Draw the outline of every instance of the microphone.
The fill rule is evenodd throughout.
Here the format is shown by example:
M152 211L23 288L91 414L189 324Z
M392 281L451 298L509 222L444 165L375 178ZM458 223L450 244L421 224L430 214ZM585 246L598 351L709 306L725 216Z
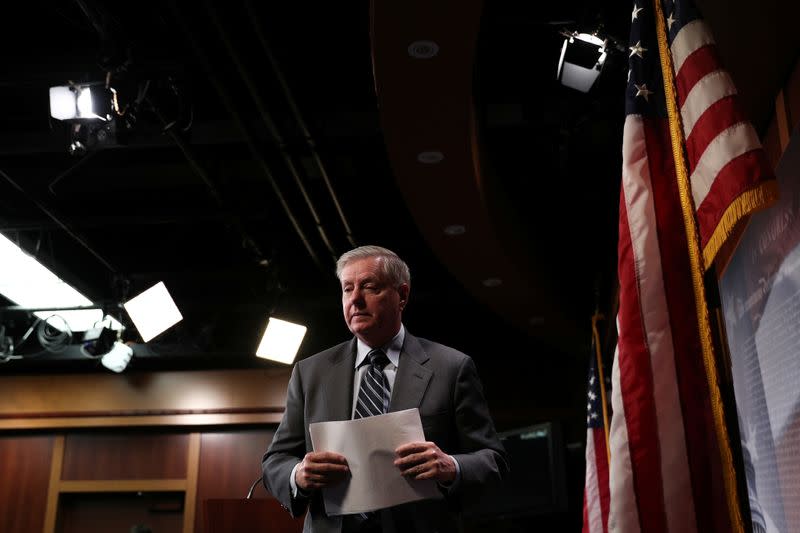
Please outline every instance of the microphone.
M249 489L249 490L245 499L251 499L254 491L258 483L262 481L262 477L260 475L252 484Z

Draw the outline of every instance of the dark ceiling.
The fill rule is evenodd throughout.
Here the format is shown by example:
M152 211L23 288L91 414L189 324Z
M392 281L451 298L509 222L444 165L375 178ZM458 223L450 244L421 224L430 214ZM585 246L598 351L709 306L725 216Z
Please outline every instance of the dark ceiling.
M145 346L139 344L129 370L254 367L271 365L252 356L268 315L306 323L309 329L300 358L345 339L333 258L356 244L379 244L397 250L411 265L414 289L405 321L411 332L455 346L473 355L486 375L487 388L501 396L509 381L500 372L510 359L520 368L513 381L523 387L531 374L539 377L530 399L542 409L534 418L563 415L580 406L591 316L596 305L610 312L614 294L618 189L626 53L614 53L592 94L585 95L560 86L554 76L564 29L602 30L625 45L631 11L626 2L486 2L480 17L472 89L486 171L502 195L499 240L507 244L510 260L535 265L520 286L505 287L525 299L529 287L543 288L536 317L522 326L453 273L471 265L448 263L408 205L387 152L374 76L370 2L119 2L33 0L15 8L16 28L3 34L4 61L0 85L0 229L97 302L113 305L162 280L184 314L184 321ZM100 144L82 156L70 155L68 125L49 118L47 87L73 82L104 81L108 72L129 108L129 129L120 121L115 141ZM766 43L774 60L752 77L730 29L738 27L716 2L706 2L712 27L721 26L720 44L753 118L762 131L768 121L773 99L796 57L797 45L771 29L783 20L778 14L756 16L760 35L779 35ZM39 355L34 346L30 357L0 365L0 373L102 371L97 362L61 355ZM32 322L28 314L5 310L1 320L12 334L21 335ZM426 195L424 184L413 194Z

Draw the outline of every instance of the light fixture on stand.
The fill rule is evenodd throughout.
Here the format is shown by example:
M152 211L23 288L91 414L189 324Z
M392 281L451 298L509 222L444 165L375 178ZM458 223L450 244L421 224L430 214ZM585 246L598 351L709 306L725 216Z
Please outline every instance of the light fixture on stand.
M53 118L64 121L83 121L92 120L109 121L111 117L111 105L113 94L110 90L106 89L101 82L84 84L74 84L63 86L50 87L49 91L50 107L50 113Z
M72 155L82 155L91 149L117 145L117 118L120 114L117 92L105 82L92 82L50 87L49 91L50 107L50 114L52 118L65 122L69 125L70 142L67 148Z
M110 370L119 373L125 369L133 356L133 351L131 347L120 342L122 331L116 331L104 324L102 324L85 332L81 346L81 351L84 355L93 359L100 359L101 364Z
M558 65L557 78L563 85L585 93L589 92L600 74L608 54L608 40L600 38L597 34L593 34L565 31L561 34L565 36Z

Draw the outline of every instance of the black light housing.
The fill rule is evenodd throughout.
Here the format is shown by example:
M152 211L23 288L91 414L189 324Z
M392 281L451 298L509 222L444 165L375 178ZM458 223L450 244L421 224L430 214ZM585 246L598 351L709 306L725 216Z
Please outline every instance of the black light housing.
M582 92L589 92L594 84L601 71L607 56L607 41L593 34L573 32L564 32L565 37L558 66L557 78L564 85Z

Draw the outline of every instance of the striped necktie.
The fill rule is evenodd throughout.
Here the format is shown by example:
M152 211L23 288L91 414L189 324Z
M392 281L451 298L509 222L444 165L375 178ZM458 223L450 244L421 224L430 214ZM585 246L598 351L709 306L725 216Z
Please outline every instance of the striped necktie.
M391 393L391 388L386 377L383 372L384 367L389 363L388 357L381 349L374 349L369 352L365 361L369 361L369 365L362 377L355 411L354 419L363 418L383 414L388 412Z
M383 371L389 360L385 353L379 349L373 349L367 355L362 365L368 364L368 368L362 377L354 415L354 419L364 418L387 413L391 394L391 388ZM378 514L374 512L356 514L347 520L356 520L360 528L364 522L373 522L378 519Z

